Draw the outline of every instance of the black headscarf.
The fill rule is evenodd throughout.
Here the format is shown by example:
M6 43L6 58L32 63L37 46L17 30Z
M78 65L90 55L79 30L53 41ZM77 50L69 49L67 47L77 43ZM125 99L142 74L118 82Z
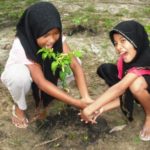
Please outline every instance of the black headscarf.
M50 66L53 60L48 60L43 61L41 55L37 55L37 51L41 48L37 45L36 39L40 37L49 31L54 28L58 28L60 32L60 37L57 42L53 45L54 52L62 52L62 27L61 22L60 15L55 6L52 4L48 2L41 2L34 4L25 10L17 25L17 31L16 36L19 37L19 38L24 49L27 57L29 59L40 64L42 68L45 78L55 84L57 84L58 76L56 72L56 76L54 76L50 68ZM34 99L35 97L37 104L42 98L43 102L49 101L52 97L40 91L35 83L33 83L32 87L33 91Z
M134 47L137 52L137 53L136 57L131 61L133 62L128 63L124 63L124 72L128 69L132 68L133 67L142 67L149 66L150 64L150 49L148 35L145 30L143 25L133 20L128 20L130 21L124 21L120 23L116 26L114 27L112 31L110 31L110 38L113 44L114 42L113 35L114 33L118 33L120 34L128 40Z
M144 28L144 26L137 22L133 20L128 20L130 21L124 21L115 26L111 32L110 30L110 38L113 44L114 44L114 40L113 37L114 33L118 33L120 34L128 40L134 47L137 52L136 56L135 57L131 62L127 63L123 62L123 74L124 76L127 71L127 70L133 67L147 67L147 69L150 65L150 49L148 36ZM133 106L133 99L135 99L129 89L127 89L125 93L121 96L121 108L123 112L128 118L130 120L132 120Z

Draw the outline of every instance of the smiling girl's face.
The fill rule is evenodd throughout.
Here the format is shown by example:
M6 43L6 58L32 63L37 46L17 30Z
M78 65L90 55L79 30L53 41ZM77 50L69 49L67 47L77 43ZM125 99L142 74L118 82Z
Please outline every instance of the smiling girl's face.
M53 28L53 29L49 31L45 34L37 39L37 45L38 43L39 47L44 48L53 48L54 45L58 40L60 36L60 32L59 29L55 28Z
M135 57L137 53L137 52L132 44L125 38L120 34L116 33L113 35L114 45L116 50L119 55L122 56L125 63L130 63Z

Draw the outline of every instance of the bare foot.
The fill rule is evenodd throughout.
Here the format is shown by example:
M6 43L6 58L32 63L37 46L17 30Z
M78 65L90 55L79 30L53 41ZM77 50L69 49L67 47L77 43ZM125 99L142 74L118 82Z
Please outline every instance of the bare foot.
M40 108L36 108L34 116L31 118L30 123L32 123L37 120L42 120L46 119L47 115L47 111L48 107L44 108L46 109L40 110Z
M142 130L140 131L140 135L139 135L141 140L146 141L150 141L150 116L146 116L145 123Z
M28 120L25 116L24 111L18 108L17 106L13 105L12 112L12 122L16 127L21 128L27 128L28 126Z

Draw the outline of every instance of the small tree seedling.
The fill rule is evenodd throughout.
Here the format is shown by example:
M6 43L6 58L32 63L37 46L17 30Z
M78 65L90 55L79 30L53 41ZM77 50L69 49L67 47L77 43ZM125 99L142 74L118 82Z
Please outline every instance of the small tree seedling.
M67 84L66 80L67 76L71 74L71 70L70 65L73 57L78 57L78 58L82 57L82 52L78 50L71 51L68 53L57 53L59 52L55 53L53 49L54 48L44 48L40 49L37 53L37 54L42 53L42 58L43 60L47 59L51 59L52 57L53 61L51 64L50 68L52 71L55 76L55 74L57 69L60 69L59 73L59 77L61 81L63 89L67 89Z

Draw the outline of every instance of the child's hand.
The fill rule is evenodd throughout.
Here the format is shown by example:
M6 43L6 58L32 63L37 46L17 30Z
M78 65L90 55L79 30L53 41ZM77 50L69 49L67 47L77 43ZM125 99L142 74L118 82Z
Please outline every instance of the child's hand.
M97 123L96 120L98 116L102 114L104 110L102 109L104 108L100 108L100 109L91 114L90 115L86 109L85 109L79 113L80 117L81 117L81 121L85 121L85 123L87 123L91 122L92 124ZM87 112L86 113L86 111L87 111Z
M86 97L88 98L82 98L81 101L81 106L82 104L81 109L83 109L89 105L90 104L94 102L90 97Z
M92 123L93 124L97 122L94 120L95 118L92 113L91 115L85 112L87 111L83 110L82 112L81 110L79 114L81 118L81 121L85 121L85 123Z
M90 104L94 102L94 100L92 100L89 96L85 98L80 99L82 100L81 101L85 102L86 104Z
M96 120L104 111L103 107L102 109L101 107L100 109L95 111L93 115L93 120L96 121Z

